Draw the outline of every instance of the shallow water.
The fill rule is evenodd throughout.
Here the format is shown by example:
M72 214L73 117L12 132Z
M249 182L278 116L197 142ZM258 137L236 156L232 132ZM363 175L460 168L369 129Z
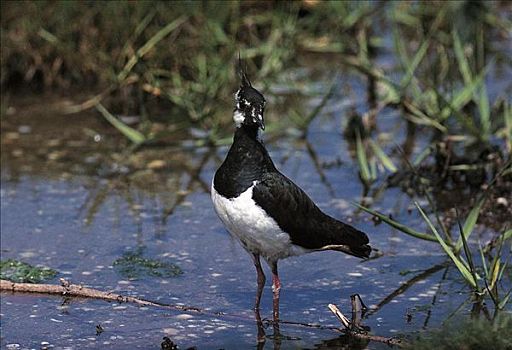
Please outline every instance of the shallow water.
M204 312L189 312L91 300L34 295L1 293L1 347L10 348L159 348L163 337L168 336L183 349L193 345L203 349L256 347L257 328L251 311L256 287L256 274L249 255L226 232L213 211L208 190L214 172L227 152L227 146L216 149L187 147L140 151L138 157L163 159L167 165L160 169L139 168L125 171L105 164L105 155L123 144L109 126L86 114L79 125L65 127L61 135L48 135L55 123L65 123L65 117L54 115L33 119L30 111L29 117L8 118L2 130L1 227L2 259L14 258L34 265L48 266L58 271L60 275L49 283L58 283L58 277L90 287L164 303L197 307ZM349 222L369 234L372 246L382 253L381 257L364 262L337 252L320 252L281 261L279 265L281 280L281 318L286 321L322 325L324 329L284 323L281 327L283 338L278 342L272 339L272 326L268 327L265 348L338 348L347 341L331 327L341 326L326 306L330 303L338 304L344 313L350 314L350 295L358 292L371 310L364 322L374 334L386 337L407 334L424 328L437 326L460 307L469 297L465 286L454 267L437 266L447 260L436 244L411 238L384 225L375 225L368 215L358 212L350 202L361 202L363 192L356 163L349 155L349 146L341 133L350 106L362 106L364 98L344 98L347 89L362 93L362 82L339 77L340 89L310 126L306 142L289 135L267 143L270 153L279 169L301 186L326 213ZM134 279L117 269L114 263L130 253L176 265L184 272L174 277L158 277L142 272ZM398 220L419 228L425 227L416 211L408 212L413 201L398 189L392 188L374 201L373 208L392 214ZM389 140L388 147L404 143L405 125L391 109L379 115L379 133ZM262 317L271 318L270 270L265 266L267 278L262 304ZM428 140L426 135L419 135L413 152L419 152ZM387 348L383 343L364 343L352 347ZM64 139L62 148L52 149L51 139ZM312 109L318 102L318 98L310 98L305 108ZM96 335L96 325L101 325L104 331ZM462 313L471 307L463 304ZM62 156L62 149L72 149Z

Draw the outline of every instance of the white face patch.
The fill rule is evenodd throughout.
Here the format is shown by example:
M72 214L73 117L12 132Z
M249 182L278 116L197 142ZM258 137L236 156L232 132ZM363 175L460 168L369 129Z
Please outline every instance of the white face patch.
M245 116L244 115L240 110L236 109L233 115L233 119L237 128L241 126L245 120ZM251 114L252 119L255 123L259 122L261 123L263 119L263 118L262 114L256 113L256 109L252 109Z
M256 113L256 108L253 108L251 111L251 116L254 122L257 123L262 123L263 119L263 115L260 113Z
M247 117L251 118L254 123L263 125L263 112L262 114L263 109L261 109L256 106L253 106L250 101L245 98L241 96L242 89L240 89L234 94L235 100L235 107L236 107L234 112L233 119L237 128L241 126L245 121L246 117L242 111L243 109L247 115ZM263 101L263 107L264 109L265 103L264 98ZM248 110L250 110L250 115L249 117Z
M243 123L245 119L244 115L241 111L241 104L240 95L241 89L238 89L234 95L236 104L236 108L234 112L233 119L237 128L241 126ZM243 101L246 102L246 100Z
M233 117L233 119L237 128L241 126L243 123L245 119L245 118L242 112L238 110L235 110Z

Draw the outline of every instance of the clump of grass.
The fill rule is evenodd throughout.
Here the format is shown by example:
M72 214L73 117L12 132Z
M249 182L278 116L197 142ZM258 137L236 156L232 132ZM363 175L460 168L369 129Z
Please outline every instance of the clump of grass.
M393 160L387 155L379 144L379 143L370 138L363 139L359 130L356 130L356 140L355 147L357 162L360 172L359 172L361 180L367 189L378 179L379 171L383 173L387 171L389 174L393 174L397 173L398 169Z
M503 91L494 94L494 100L490 100L488 79L491 72L502 60L503 52L492 50L487 43L493 41L497 33L511 37L502 30L510 25L510 21L497 13L495 8L487 4L470 2L445 2L432 6L425 3L394 3L389 9L389 17L385 18L391 29L393 41L393 54L399 66L393 69L381 70L372 61L370 40L358 41L357 56L344 58L345 63L357 69L368 78L368 85L373 91L368 97L377 96L377 102L368 113L378 120L379 113L387 107L398 108L407 122L423 132L432 135L432 142L415 162L417 166L433 158L439 153L429 151L441 144L461 150L456 162L447 161L447 173L467 173L467 177L486 166L485 157L471 157L474 148L484 150L505 144L510 151L510 111L507 93ZM392 174L398 169L388 155L375 148L373 137L369 134L368 141L357 143L357 161L362 179L366 186L377 181L378 173L374 171L376 163L380 163ZM371 33L371 28L360 28L361 33ZM510 157L505 155L505 161Z
M178 124L184 120L209 128L214 135L220 122L214 117L218 111L230 108L231 101L226 101L236 83L234 64L239 53L243 59L248 59L249 69L258 72L258 80L274 76L293 58L299 27L296 23L300 4L291 4L250 6L241 2L176 2L171 4L154 1L139 3L112 2L107 4L91 3L90 4L42 1L22 4L2 1L2 43L2 68L1 85L8 90L18 85L39 86L36 90L80 88L88 87L101 92L83 103L68 108L67 112L76 112L102 104L114 114L139 114L143 119L139 131L143 133L163 108L168 113L167 123ZM114 127L125 129L119 122Z
M504 289L502 281L507 278L505 273L511 256L506 251L506 247L512 239L512 229L507 229L500 233L484 247L479 246L476 250L471 248L468 241L476 225L481 208L483 204L482 198L469 213L463 224L458 220L459 238L455 240L453 233L449 231L441 224L441 220L437 212L435 217L442 228L438 229L420 205L415 201L416 207L426 223L430 232L419 232L410 226L402 224L381 213L358 204L359 208L377 217L387 224L415 238L438 243L441 248L457 269L473 293L473 302L481 304L486 297L491 300L497 312L506 308L512 293L512 289ZM480 263L476 261L476 256L480 257Z
M493 188L496 184L503 181L504 177L510 170L512 160L508 160L497 172L492 180L485 184L486 191L481 192L474 201L474 205L467 213L466 218L462 221L456 208L456 219L458 226L458 236L442 218L442 214L438 209L434 200L431 196L431 190L420 182L418 192L425 196L430 206L430 210L435 217L435 223L421 206L415 200L414 204L427 225L428 231L422 232L408 225L403 224L382 213L364 206L357 204L360 209L369 213L394 228L414 238L437 243L444 252L449 260L454 264L461 276L470 288L474 305L481 305L485 299L491 299L496 312L504 309L509 301L512 293L512 288L508 287L506 283L502 283L507 277L505 272L509 263L511 251L507 252L507 248L512 238L512 232L509 223L505 222L492 240L490 240L483 248L480 244L476 247L468 243L482 212L485 202L495 198L491 196ZM405 158L405 163L416 177L420 177L419 171ZM472 310L481 310L481 306Z
M327 62L334 68L340 65L355 68L368 78L371 119L375 120L385 107L400 108L408 122L431 129L437 139L458 135L467 146L478 142L489 144L497 137L505 141L510 151L512 142L510 103L502 96L490 101L486 79L494 63L507 61L487 43L508 35L509 19L501 15L500 5L495 3L453 2L431 4L395 2L293 2L289 3L203 2L175 2L171 4L157 1L92 3L38 1L25 3L2 2L2 52L0 81L4 92L11 92L18 85L34 87L38 90L74 91L72 87L89 89L95 93L93 97L67 108L68 113L96 107L105 118L135 145L151 143L160 137L151 128L157 122L170 126L163 134L178 133L191 127L205 129L203 144L222 143L226 134L225 126L230 122L223 113L231 108L231 96L237 81L234 66L238 53L244 59L255 81L270 85L291 66L300 62L304 52L338 54ZM367 185L374 183L381 172L395 172L399 168L371 137L361 134L361 142L357 148L357 158L363 180ZM382 70L373 61L390 35L393 39L391 48L399 69ZM322 102L312 113L283 111L281 118L293 122L304 132L323 106ZM117 115L138 115L140 122L135 126L127 126ZM458 164L460 170L469 164Z
M398 62L398 69L386 71L373 66L369 40L358 40L357 58L346 59L346 62L368 77L369 85L373 80L377 82L376 94L378 103L367 113L378 120L379 113L386 108L399 108L407 124L408 130L418 130L431 136L431 142L419 152L395 152L403 157L400 161L409 167L399 167L394 159L385 152L375 140L374 127L366 127L366 132L358 132L355 139L356 162L366 193L384 171L391 174L382 187L409 180L405 173L411 175L410 195L427 197L434 220L416 203L417 208L428 227L427 232L403 224L369 208L360 207L391 226L415 238L437 243L456 267L479 300L491 298L496 309L502 309L510 297L510 290L497 291L508 261L504 242L510 240L510 229L505 216L496 236L494 250L482 248L486 254L480 254L479 249L467 244L482 210L493 211L492 204L485 204L484 196L492 197L493 191L505 197L510 193L510 183L505 174L510 171L510 152L502 152L503 145L510 150L510 108L503 91L495 95L494 100L490 100L488 81L489 74L500 59L500 52L491 52L486 42L510 24L508 19L498 15L492 6L467 2L446 2L433 7L424 3L393 3L389 10L389 20L393 41L394 56ZM467 216L463 224L459 222L459 233L454 233L443 220L440 206L431 195L445 189L452 192L460 188L463 193L469 188L471 201L462 204ZM494 181L498 183L499 192L493 188ZM473 25L464 27L463 20ZM482 259L473 259L480 255Z
M512 317L508 314L501 314L492 322L482 319L472 319L459 322L452 322L443 326L442 329L434 330L421 334L415 339L410 342L405 344L405 349L448 349L452 350L489 349L503 350L512 348L512 338L505 335L512 334Z

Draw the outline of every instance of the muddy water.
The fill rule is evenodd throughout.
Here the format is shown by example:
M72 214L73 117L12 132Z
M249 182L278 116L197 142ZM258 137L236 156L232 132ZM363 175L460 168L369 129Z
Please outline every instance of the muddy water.
M1 348L127 348L158 349L165 335L184 349L193 345L201 349L232 349L256 347L257 328L251 311L256 287L256 275L250 257L226 232L213 211L208 191L213 174L227 152L227 148L195 148L186 140L179 146L141 150L133 155L119 151L127 148L127 143L94 113L77 116L63 116L34 105L33 101L21 101L2 121L1 234L2 259L14 258L34 265L48 266L58 271L60 275L47 283L57 283L62 278L93 288L170 304L198 307L202 312L155 308L95 300L1 293ZM326 306L335 302L348 316L350 294L359 293L371 310L364 322L377 336L396 336L439 325L467 299L464 285L455 269L442 266L446 259L436 245L410 238L383 225L375 225L367 215L358 212L350 202L360 202L363 194L356 163L349 153L349 146L342 134L349 108L364 103L356 98L346 99L347 90L362 88L362 83L340 79L340 92L332 97L322 112L311 124L306 141L297 140L292 130L266 144L278 167L298 184L329 214L349 222L369 234L372 246L378 249L382 256L365 262L334 252L323 252L281 261L279 266L282 279L281 318L301 325L283 323L279 341L272 337L272 327L267 327L265 349L336 348L348 342L333 327L341 326ZM392 214L396 219L416 227L424 227L418 215L407 210L412 204L411 199L397 189L389 189L375 201L373 207ZM384 111L378 128L390 147L405 140L405 126L393 111ZM271 317L271 287L267 282L262 303L262 317ZM387 348L384 344L363 342L352 347ZM310 110L319 102L319 97L309 99L305 108ZM427 135L421 135L413 151L421 150ZM321 325L321 329L302 324Z

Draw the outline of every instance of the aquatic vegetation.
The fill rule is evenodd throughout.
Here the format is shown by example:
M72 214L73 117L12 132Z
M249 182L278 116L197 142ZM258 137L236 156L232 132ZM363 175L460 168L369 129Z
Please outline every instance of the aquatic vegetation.
M50 280L58 275L58 271L45 267L39 267L33 266L27 263L12 259L7 259L0 262L0 279L8 280L13 282L34 283L40 283L45 281Z
M122 257L113 262L114 269L122 276L131 280L134 280L146 277L158 277L165 278L176 277L184 273L182 269L176 264L156 259L146 258L142 256L142 251L128 252L124 253Z

